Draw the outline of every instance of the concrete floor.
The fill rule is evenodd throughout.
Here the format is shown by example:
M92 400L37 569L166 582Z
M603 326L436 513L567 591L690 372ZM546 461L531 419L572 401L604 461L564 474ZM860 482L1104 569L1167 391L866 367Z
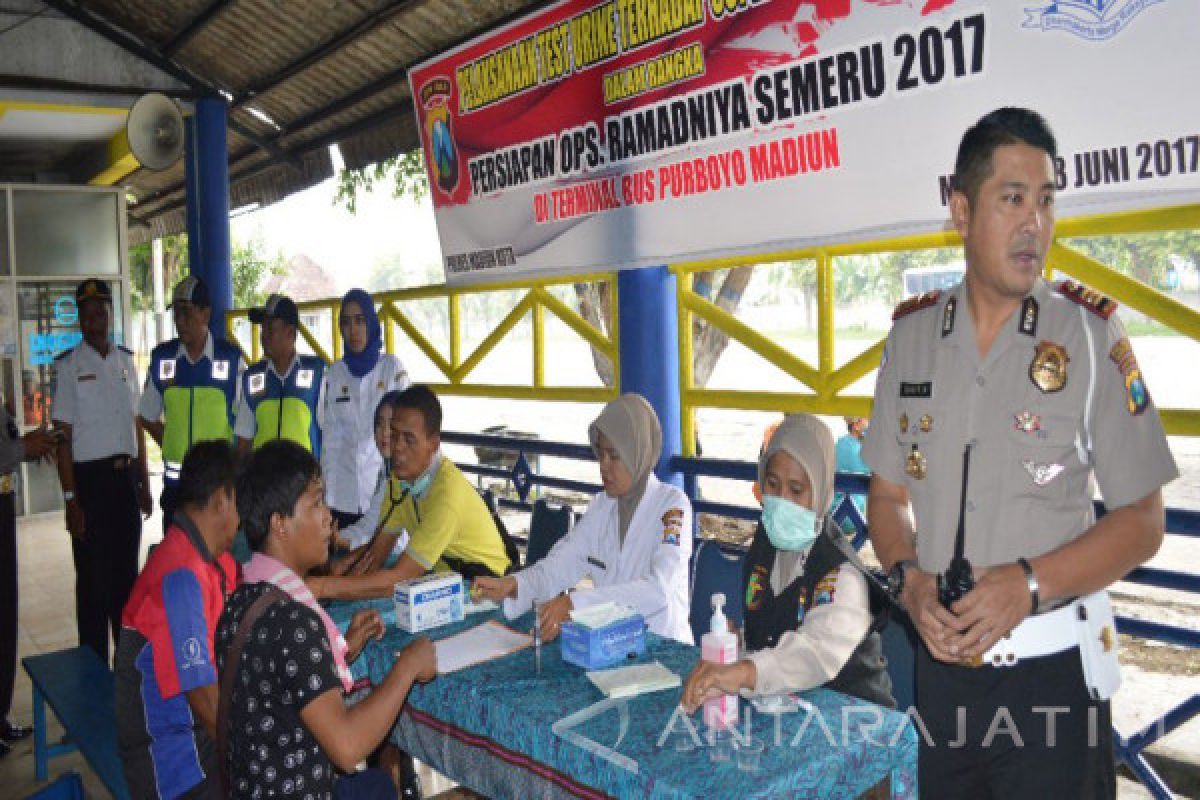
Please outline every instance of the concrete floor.
M78 642L74 614L74 577L69 540L60 514L45 514L18 522L19 611L18 634L18 658L75 646ZM32 737L17 744L8 756L0 759L0 798L23 798L43 787L35 780ZM51 761L49 768L50 780L72 769L82 774L88 798L104 798L110 796L77 752ZM18 667L11 716L14 722L29 725L32 721L30 680L22 668ZM427 798L437 795L438 800L474 796L455 789L455 783L423 766L421 772ZM161 539L161 522L157 513L144 526L142 559L149 547ZM1151 797L1139 784L1122 778L1118 793L1122 800ZM1177 741L1174 755L1194 764L1200 757L1199 752L1180 753L1194 749L1193 733L1184 741ZM1127 684L1121 694L1135 706L1146 701L1146 685L1132 687ZM52 713L48 713L50 741L57 741L63 731ZM1178 689L1178 680L1156 675L1155 685L1170 680L1168 685ZM1190 784L1185 795L1194 797L1195 782L1183 781ZM1195 729L1199 719L1186 726Z

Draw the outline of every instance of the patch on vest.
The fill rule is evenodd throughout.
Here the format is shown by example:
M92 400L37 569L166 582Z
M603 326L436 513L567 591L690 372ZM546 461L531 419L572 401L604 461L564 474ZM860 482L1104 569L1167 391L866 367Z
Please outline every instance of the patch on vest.
M762 601L765 588L768 578L767 571L764 566L759 565L755 567L747 583L745 599L745 609L751 611L757 611Z
M664 527L662 540L664 544L679 546L682 531L683 511L678 508L674 508L667 511L662 517L662 522Z
M910 297L901 302L895 308L892 315L892 320L895 321L916 311L935 305L938 301L942 292L941 290L933 290L923 294Z
M298 388L305 389L311 388L313 384L314 370L310 369L302 369L298 371L296 382Z
M229 377L230 366L228 360L214 360L212 368L212 378L216 381L227 381Z
M819 605L832 603L835 597L837 580L840 572L840 567L835 567L825 576L820 579L814 588L814 605Z
M256 395L265 391L266 387L266 377L265 373L259 372L250 374L248 380L248 390L250 394Z
M176 364L175 360L165 360L160 362L159 373L159 379L164 382L169 382L174 380L176 373Z
M1059 293L1103 319L1108 320L1118 306L1117 302L1095 290L1071 280L1062 280L1055 288Z

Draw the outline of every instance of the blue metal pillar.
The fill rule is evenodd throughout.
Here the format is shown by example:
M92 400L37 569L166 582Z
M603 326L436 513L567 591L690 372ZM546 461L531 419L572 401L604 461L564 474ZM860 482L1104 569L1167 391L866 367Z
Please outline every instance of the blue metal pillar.
M618 273L619 340L621 392L638 392L649 401L658 415L663 433L663 453L655 472L661 480L683 487L683 475L670 469L670 457L681 454L678 331L676 297L676 278L665 266L625 270Z
M187 215L190 270L208 285L212 301L211 331L217 337L224 336L226 312L233 306L229 220L229 178L227 152L227 105L221 97L206 97L197 101L195 111L187 124L186 155Z

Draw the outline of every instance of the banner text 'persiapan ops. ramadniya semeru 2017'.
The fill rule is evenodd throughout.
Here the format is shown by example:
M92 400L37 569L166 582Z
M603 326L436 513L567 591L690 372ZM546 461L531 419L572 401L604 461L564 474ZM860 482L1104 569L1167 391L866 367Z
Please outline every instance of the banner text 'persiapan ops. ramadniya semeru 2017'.
M1197 8L1192 0L909 0L563 0L417 66L409 72L449 283L459 283L651 265L917 233L943 228L955 149L963 131L984 113L1006 104L1030 107L1045 115L1059 138L1059 217L1200 201L1200 105L1191 96L1191 77L1200 74L1200 49L1193 45Z

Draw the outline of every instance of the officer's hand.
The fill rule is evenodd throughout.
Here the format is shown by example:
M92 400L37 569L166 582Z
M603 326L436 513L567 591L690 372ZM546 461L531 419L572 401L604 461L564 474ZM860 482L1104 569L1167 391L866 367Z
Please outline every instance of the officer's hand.
M551 641L559 635L562 623L569 618L569 613L574 608L569 594L562 594L547 602L538 606L538 623L543 641Z
M436 651L431 641L426 637L420 637L412 642L397 654L397 666L403 666L411 670L415 681L425 683L436 677L437 673Z
M1008 564L975 571L976 581L974 588L952 606L959 620L961 633L948 639L948 648L961 659L970 660L980 656L1030 614L1032 602L1024 572L1018 564Z
M154 503L148 483L143 481L138 486L137 498L139 509L145 519L149 519L153 515Z
M43 426L25 434L21 437L26 459L32 460L41 459L52 460L53 455L57 448L58 440L54 434Z
M370 639L379 640L385 632L385 625L379 612L373 609L363 609L354 614L344 637L348 646L347 661L354 661Z
M75 498L66 502L65 516L66 514L66 526L68 531L73 538L81 542L85 540L86 536L86 528L84 515L79 499Z
M737 692L743 688L752 689L757 681L757 670L755 664L747 659L732 664L722 665L704 661L700 661L685 682L680 702L686 712L690 714L707 699Z
M518 585L514 576L495 577L487 576L480 576L473 581L471 589L472 598L481 597L500 603L504 598L517 597Z
M937 595L936 579L932 574L911 566L906 572L904 589L900 600L932 656L940 661L954 663L961 659L947 647L948 641L958 633L959 624L953 615L940 604Z

